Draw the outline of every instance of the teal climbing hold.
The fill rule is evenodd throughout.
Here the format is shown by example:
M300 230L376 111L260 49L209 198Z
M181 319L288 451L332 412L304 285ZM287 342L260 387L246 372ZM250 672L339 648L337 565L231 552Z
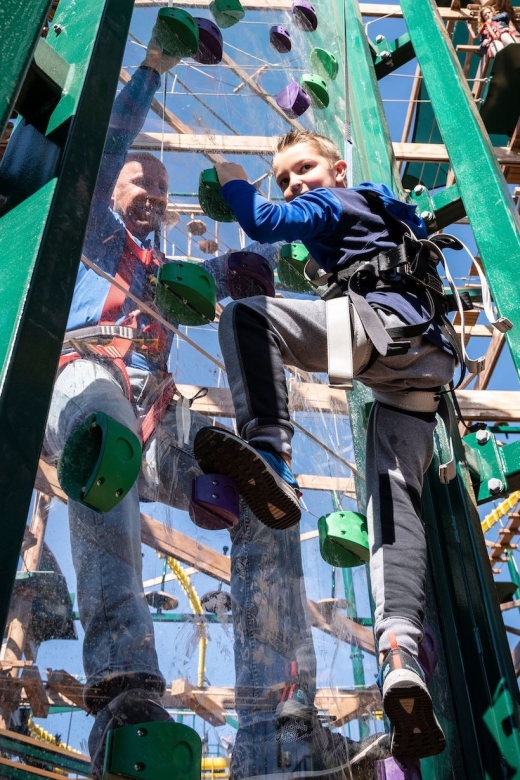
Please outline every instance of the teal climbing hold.
M67 441L59 459L57 469L60 485L69 498L100 512L107 512L114 508L127 494L136 481L141 465L141 444L135 433L102 411L96 411L77 427Z
M368 562L370 556L366 516L352 511L339 511L319 518L318 525L320 552L324 560L331 565L345 568L354 567Z
M158 14L158 22L155 28L155 33L159 43L165 53L173 57L188 57L196 55L199 48L199 29L195 20L188 12L177 8L161 8Z
M199 203L204 213L211 218L220 222L232 222L237 220L232 210L224 200L221 195L221 188L215 168L210 168L202 171L199 180L199 186L198 193Z
M245 15L245 12L239 0L214 0L209 4L209 9L218 26L222 28L227 28L232 26L239 22Z
M195 326L206 324L214 320L216 307L216 288L214 279L200 263L186 260L166 263L158 271L155 302L165 317L171 321L184 325Z
M330 99L326 83L323 78L313 73L308 73L301 75L300 84L310 97L313 108L318 109L323 109L328 107Z
M324 79L329 79L333 80L337 77L339 68L338 62L335 56L327 50L320 48L315 48L311 53L310 58L310 62L314 73Z

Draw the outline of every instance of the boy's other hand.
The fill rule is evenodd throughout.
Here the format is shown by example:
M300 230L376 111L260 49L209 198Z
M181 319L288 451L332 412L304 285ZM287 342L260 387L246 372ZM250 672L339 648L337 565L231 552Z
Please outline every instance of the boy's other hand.
M155 27L154 27L151 38L148 45L146 56L141 65L150 67L157 71L160 75L168 71L180 62L181 58L179 57L173 57L166 54L159 43L155 33Z
M232 180L239 180L248 181L247 176L245 171L241 165L229 162L224 162L220 163L216 163L215 166L216 172L221 186Z

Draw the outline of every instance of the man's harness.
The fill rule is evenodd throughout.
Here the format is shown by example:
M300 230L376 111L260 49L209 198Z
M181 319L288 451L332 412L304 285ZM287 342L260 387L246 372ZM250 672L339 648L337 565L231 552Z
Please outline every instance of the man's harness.
M379 356L388 357L406 354L411 346L411 338L425 334L430 325L435 323L453 351L462 369L457 388L467 370L474 375L485 369L485 358L470 359L465 348L464 311L473 308L470 298L458 291L449 270L443 250L447 248L458 250L466 248L456 237L440 233L427 239L417 239L407 226L400 222L406 230L401 243L393 249L369 259L356 262L331 274L324 274L312 258L307 264L305 271L307 278L316 285L328 285L321 297L326 303L329 385L352 391L354 376L359 377ZM447 391L440 387L428 389L409 389L394 393L373 392L375 400L404 411L424 413L439 412L449 435L452 423L444 394L451 391L457 411L458 407L454 393L453 381ZM377 313L376 308L386 309L381 303L374 304L375 308L367 301L367 295L375 291L410 292L416 294L428 309L427 317L419 323L386 328ZM489 321L500 332L511 330L512 324L507 318L495 318L488 285L478 263L474 261L481 283L484 308ZM450 435L451 460L440 467L440 480L447 484L455 475L455 465ZM460 339L447 316L450 311L458 311L461 323ZM443 282L437 270L439 262L443 267L452 295L452 302L446 297Z

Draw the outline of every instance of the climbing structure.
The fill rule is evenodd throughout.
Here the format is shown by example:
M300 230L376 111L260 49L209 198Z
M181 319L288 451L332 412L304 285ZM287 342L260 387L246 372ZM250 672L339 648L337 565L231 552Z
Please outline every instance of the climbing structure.
M520 45L512 42L490 58L479 49L480 4L403 0L400 5L345 1L227 0L170 3L152 0L90 0L79 9L73 0L5 1L5 21L0 39L1 61L13 63L0 75L2 152L7 154L0 172L0 311L4 327L0 360L0 495L4 530L0 554L0 616L6 632L0 664L0 777L47 777L55 770L82 777L90 771L85 747L91 720L73 714L85 709L79 616L74 604L75 579L68 547L66 505L69 499L107 512L106 493L116 505L128 489L104 471L117 457L107 443L121 440L121 431L104 435L101 455L95 447L102 418L91 420L58 462L40 449L79 262L102 277L104 272L82 244L114 97L139 69L159 12L158 45L181 62L166 72L131 151L151 153L163 161L169 176L168 209L151 242L167 261L151 278L153 304L135 297L131 308L145 312L173 338L168 367L176 381L145 421L149 436L172 398L175 403L176 446L188 445L195 412L232 429L233 410L217 338L217 323L228 296L317 294L302 272L307 257L302 245L253 247L222 200L212 164L226 158L241 163L264 196L280 198L269 164L274 138L293 128L315 129L334 138L348 160L350 183L375 180L391 186L401 199L416 203L429 231L453 232L470 247L464 258L448 252L455 285L476 307L452 321L472 354L486 354L478 373L467 375L456 392L464 427L453 437L458 478L447 486L439 483L438 466L446 462L449 442L441 421L422 503L431 565L423 660L449 745L443 754L409 767L378 762L377 779L520 778L519 649L520 578L517 567L520 410L515 373L520 367L519 219L516 205L520 191ZM295 467L305 503L300 535L308 628L317 658L316 707L331 729L357 741L386 731L375 682L376 662L366 574L367 547L363 469L369 393L357 386L351 395L327 386L325 377L287 369L295 438ZM234 487L212 474L199 480L175 509L165 505L158 492L142 503L143 582L154 624L160 665L167 684L162 705L203 739L202 776L212 779L229 775L229 751L245 707L250 706L233 665L250 663L241 653L241 637L251 615L230 594L229 530L237 534L238 500ZM293 609L281 583L276 603L263 603L266 613L264 645L279 656L258 684L266 696L276 696L283 685L283 663L297 663L283 645L283 624ZM272 758L276 773L318 769L290 753ZM480 315L493 307L508 329L492 329ZM127 749L125 741L113 749L113 772L132 772L116 764ZM484 300L479 269L489 281L493 303ZM520 24L520 8L498 1ZM247 544L235 537L235 565ZM343 767L344 777L355 777L355 763Z

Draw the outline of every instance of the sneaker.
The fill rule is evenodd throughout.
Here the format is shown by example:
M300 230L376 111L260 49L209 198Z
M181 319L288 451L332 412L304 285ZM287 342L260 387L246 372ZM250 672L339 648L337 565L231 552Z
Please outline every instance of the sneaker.
M391 648L385 655L380 668L377 682L382 694L383 708L392 726L392 734L391 749L392 755L420 759L440 753L445 749L445 737L433 711L432 699L426 686L424 672L415 658L405 650L398 647L394 636L391 640Z
M288 719L296 719L310 722L317 713L315 706L309 703L307 695L304 690L294 683L285 687L282 692L280 701L276 709L276 718L279 722L283 722Z
M135 724L149 722L163 722L173 720L162 706L159 694L140 689L131 689L120 694L99 711L89 737L88 744L92 762L92 780L102 780L106 745L108 732L114 729Z
M243 780L260 777L271 780L281 780L282 775L297 777L316 775L322 780L373 780L375 761L390 757L388 734L373 735L358 743L330 730L315 716L311 722L287 718L282 724L271 721L238 730L230 764L230 780Z
M301 515L298 487L294 476L281 457L270 451L261 453L242 439L224 430L212 427L203 427L197 432L194 442L194 453L203 473L220 473L235 480L239 491L252 511L259 520L271 528L284 529L294 526L299 522Z

